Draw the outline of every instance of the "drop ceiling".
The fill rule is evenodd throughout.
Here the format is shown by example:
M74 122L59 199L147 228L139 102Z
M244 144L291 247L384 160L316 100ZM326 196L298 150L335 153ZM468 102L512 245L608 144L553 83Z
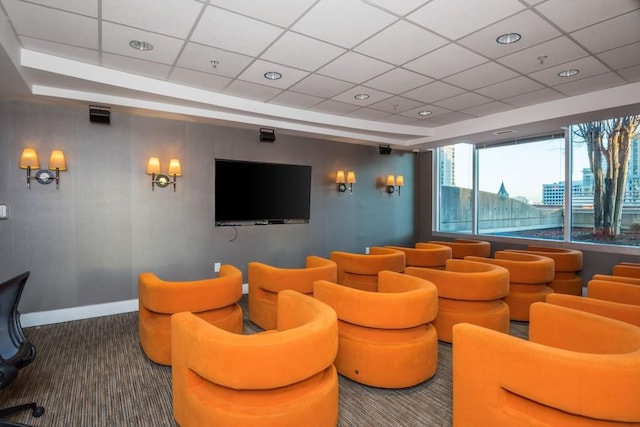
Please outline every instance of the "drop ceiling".
M400 149L415 150L452 142L485 142L507 137L518 138L557 130L577 120L640 112L640 0L268 0L64 0L0 0L0 95L40 97L47 100L106 105L116 109L223 123L233 126L272 127L279 132L308 135L353 143L388 144ZM498 44L495 39L506 33L518 33L522 39L512 44ZM145 51L130 47L131 40L150 43L154 49ZM283 77L273 81L264 77L266 72L278 72ZM579 70L573 77L559 77L560 71Z

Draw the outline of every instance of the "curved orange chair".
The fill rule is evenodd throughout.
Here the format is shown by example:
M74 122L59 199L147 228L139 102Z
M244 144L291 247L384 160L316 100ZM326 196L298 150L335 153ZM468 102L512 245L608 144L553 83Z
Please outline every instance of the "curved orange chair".
M640 278L636 278L625 276L612 275L598 274L594 274L591 280L598 280L612 282L617 282L630 284L635 285L640 285Z
M438 290L438 315L433 323L438 333L438 340L451 343L453 325L463 322L472 323L502 332L508 333L510 326L509 306L502 299L509 293L509 273L505 268L485 263L455 259L451 259L446 262L445 270L440 270L425 268L407 267L405 274L422 278L434 283Z
M336 426L338 418L338 375L333 363L338 349L338 326L335 311L316 299L292 290L283 290L278 295L278 312L277 329L249 335L234 334L206 322L189 312L175 314L172 319L173 351L172 381L174 418L180 426L265 427L296 427L305 425Z
M542 256L546 256L554 260L554 279L548 284L554 292L573 295L582 295L583 287L584 283L580 273L583 267L583 254L580 250L529 245L526 250L508 250L512 251L530 253Z
M371 247L369 255L336 251L331 252L330 257L337 265L337 283L358 289L375 292L377 291L378 276L378 272L385 270L400 272L404 271L406 262L404 252L394 249L382 247Z
M635 325L640 326L640 287L636 284L630 284L623 281L610 281L594 279L587 283L587 297L569 296L566 298L551 298L551 295L547 297L547 302L579 309L612 318L624 321ZM616 276L605 276L608 277L618 277ZM593 275L596 277L601 275Z
M621 276L633 278L640 279L640 263L622 262L614 266L612 271L614 276Z
M547 284L554 278L554 261L548 257L526 253L510 251L495 251L494 258L472 257L465 257L466 260L489 263L506 268L509 272L509 293L503 300L509 305L510 319L518 321L529 321L529 306L535 302L544 302L548 294L554 291Z
M405 253L405 267L418 267L444 269L447 260L452 258L452 250L450 247L443 245L428 243L416 243L414 247L384 246L389 248L399 250Z
M243 313L238 302L242 295L242 272L237 268L228 264L222 264L218 277L192 281L164 281L151 272L140 273L138 282L139 300L138 324L140 344L147 357L154 362L163 365L171 365L171 315L183 311L189 311L208 322L232 332L241 333Z
M381 271L379 275L378 292L360 290L326 281L317 281L314 285L314 297L334 308L339 320L339 346L335 364L339 373L359 383L382 388L404 388L423 382L435 375L438 359L438 343L436 330L431 323L437 315L438 300L436 287L426 280L390 271Z
M325 258L309 255L306 259L305 268L281 268L258 262L249 262L248 267L248 303L249 319L263 329L267 330L276 328L277 308L277 293L285 289L291 289L309 295L313 294L313 281L318 280L324 280L337 281L337 267L335 262Z
M640 389L640 328L624 322L561 306L539 302L531 305L529 341L470 324L459 324L453 327L453 426L496 427L529 426L589 426L638 425L640 421L640 407L638 400Z
M462 259L467 256L490 257L491 255L491 246L490 242L486 241L467 239L455 239L452 241L430 241L427 243L438 244L448 246L452 249L452 258L458 259Z

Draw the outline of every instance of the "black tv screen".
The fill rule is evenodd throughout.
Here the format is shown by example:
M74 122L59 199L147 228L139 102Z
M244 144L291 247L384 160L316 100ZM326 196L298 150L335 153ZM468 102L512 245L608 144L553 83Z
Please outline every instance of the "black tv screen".
M241 225L249 223L259 224L270 223L309 222L310 215L311 166L305 165L283 164L221 159L215 159L215 225Z

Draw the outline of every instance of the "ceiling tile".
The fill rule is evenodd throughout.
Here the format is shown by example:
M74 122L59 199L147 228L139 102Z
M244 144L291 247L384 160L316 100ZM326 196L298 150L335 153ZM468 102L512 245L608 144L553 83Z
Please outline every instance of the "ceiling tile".
M176 66L203 72L210 73L233 78L237 76L254 60L250 57L194 43L188 43L177 61ZM217 61L217 64L212 63L211 61Z
M229 51L250 55L258 55L278 37L282 34L283 29L212 6L208 6L197 25L190 40Z
M416 120L428 120L430 116L433 117L451 112L452 111L435 105L420 105L422 106L409 110L399 113L404 116L410 117ZM418 114L422 111L431 111L431 114L427 116L421 116Z
M404 93L403 96L420 101L426 104L463 93L463 89L438 81L437 81Z
M396 68L373 79L366 82L365 85L372 88L392 93L402 93L433 81L433 79L424 76L401 68Z
M591 76L607 72L608 70L602 63L591 57L587 57L585 58L563 64L543 70L529 74L530 77L548 86L554 86L585 78ZM571 77L559 77L558 73L571 69L575 69L580 70L578 74Z
M488 62L444 79L445 82L471 90L477 89L483 87L518 76L518 74L501 65L494 62Z
M274 98L269 101L270 104L274 104L279 105L296 108L306 109L323 101L323 99L318 97L287 91L288 92L283 92Z
M357 106L332 100L328 100L309 108L309 110L326 113L335 114L345 114L353 111L359 108Z
M487 59L456 44L449 44L437 50L421 57L403 66L404 67L428 76L439 79L486 62Z
M62 1L58 0L30 0L29 2L41 5L81 14L96 18L98 15L98 0L66 0Z
M482 88L476 90L476 92L488 97L496 99L501 99L514 96L543 88L543 85L524 76L521 76Z
M178 39L133 28L107 22L103 22L102 27L102 49L107 52L125 56L134 57L142 60L160 62L166 64L173 64L175 61L182 46L182 41ZM133 40L144 41L152 44L154 48L148 51L140 51L129 46L129 42Z
M422 55L446 44L447 40L406 21L399 21L364 42L353 50L391 63L395 65L401 65Z
M3 3L6 9L7 14L19 35L67 44L75 46L94 49L98 49L98 20L76 14L34 5L29 3L12 0L4 0ZM63 21L65 25L57 25Z
M273 98L278 95L282 90L275 88L238 80L234 80L228 87L223 90L225 94L263 102Z
M273 62L310 71L314 71L344 53L345 49L326 43L311 38L306 36L291 32L287 32L280 38L261 55L261 58ZM313 54L292 54L292 52L308 52Z
M640 81L640 66L633 66L635 67L630 67L619 71L620 74L629 82L636 82Z
M425 4L428 0L404 0L400 1L396 0L366 0L365 2L369 4L377 7L393 14L403 16L413 11L419 7Z
M490 7L484 2L472 0L433 0L415 12L409 15L408 19L424 27L453 40L458 39L517 12L525 8L518 0L491 0Z
M597 55L598 58L603 61L609 66L614 69L618 69L627 68L627 67L640 64L640 43L635 43L630 45L610 50Z
M174 68L170 74L169 81L215 92L221 92L231 81L231 79L224 77L215 75L208 73L190 70L182 68Z
M575 39L593 53L599 53L621 45L633 43L640 41L640 13L640 9L630 12L626 14L575 32L570 34ZM602 36L606 33L606 37Z
M131 73L163 80L166 80L171 70L170 66L164 64L156 63L119 55L115 55L107 53L102 53L102 64L104 67Z
M447 99L434 102L437 106L448 109L453 110L460 110L483 104L492 101L491 99L481 95L470 92L468 92Z
M350 49L387 26L397 19L394 16L379 9L368 5L359 0L325 0L318 3L297 22L293 25L292 30Z
M368 120L380 120L386 117L389 117L389 113L384 111L376 110L369 108L361 108L361 109L345 114L345 116L361 119Z
M423 104L417 101L402 97L398 96L393 96L381 101L374 104L370 105L370 109L371 108L387 112L393 114L397 114L423 106Z
M339 80L314 74L310 75L293 86L290 89L297 92L320 97L329 98L347 90L355 85L341 80Z
M332 100L356 105L359 107L369 106L377 102L390 97L391 95L387 93L360 86L356 86L332 98ZM369 96L367 99L360 100L355 98L355 95L365 94Z
M359 84L384 73L394 67L392 65L352 52L348 52L319 70L318 73L326 76L333 77L349 81L354 83Z
M474 118L474 116L458 112L451 112L446 114L445 114L434 117L430 120L441 125L453 123Z
M516 108L516 107L496 101L462 110L461 112L467 114L475 116L480 117L497 113L510 110Z
M539 90L535 91L509 98L503 99L503 101L515 106L519 107L523 107L527 106L551 101L567 97L552 89L548 88L544 88Z
M526 10L515 15L481 30L458 41L458 43L474 51L491 58L498 58L540 43L559 36L560 32L537 15L529 10ZM510 44L501 44L496 41L499 36L513 32L520 34L522 37L518 42Z
M496 61L515 70L526 74L587 56L589 54L573 41L566 37L559 37L504 57Z
M172 0L110 0L102 2L102 19L112 22L139 28L150 31L175 37L184 38L189 34L203 6L202 4L191 0L183 0L179 2Z
M535 7L555 24L559 26L563 31L570 32L603 21L638 8L639 6L637 0L549 0ZM606 7L602 6L606 3Z
M384 118L379 119L379 121L390 123L399 124L412 124L412 125L417 122L415 118L410 117L402 115L392 115Z
M213 0L209 3L213 5L264 21L283 27L288 27L294 22L313 4L315 0L271 0L267 2L260 0Z
M613 73L605 73L599 75L559 85L558 85L553 88L569 96L573 96L585 93L609 88L625 84L625 80Z

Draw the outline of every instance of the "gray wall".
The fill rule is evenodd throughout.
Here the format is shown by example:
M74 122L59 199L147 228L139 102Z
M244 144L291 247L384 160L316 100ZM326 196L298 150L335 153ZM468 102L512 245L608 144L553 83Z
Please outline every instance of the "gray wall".
M258 131L116 113L112 113L111 125L91 124L88 117L88 108L9 100L0 100L0 202L9 205L9 219L0 221L0 268L2 281L29 269L31 275L21 301L21 313L35 312L127 300L137 298L137 277L140 272L151 271L168 280L189 280L214 276L213 261L237 265L243 272L246 283L246 263L255 260L285 267L302 267L307 254L328 257L332 249L364 253L365 246L414 244L418 210L414 204L414 165L419 164L418 157L412 153L393 151L391 155L379 155L378 148L284 135L276 130L276 143L258 143ZM312 165L311 219L309 224L297 224L236 227L214 227L214 161L215 157ZM42 168L47 168L49 152L54 148L64 150L69 170L61 173L60 189L56 191L55 184L26 186L26 171L17 167L23 147L36 147ZM151 190L151 177L144 173L149 156L159 156L165 171L170 157L179 157L185 175L179 178L176 193L170 187ZM357 177L353 195L337 193L334 180L336 169L355 170ZM389 173L405 175L405 185L400 196L387 194L378 182Z

